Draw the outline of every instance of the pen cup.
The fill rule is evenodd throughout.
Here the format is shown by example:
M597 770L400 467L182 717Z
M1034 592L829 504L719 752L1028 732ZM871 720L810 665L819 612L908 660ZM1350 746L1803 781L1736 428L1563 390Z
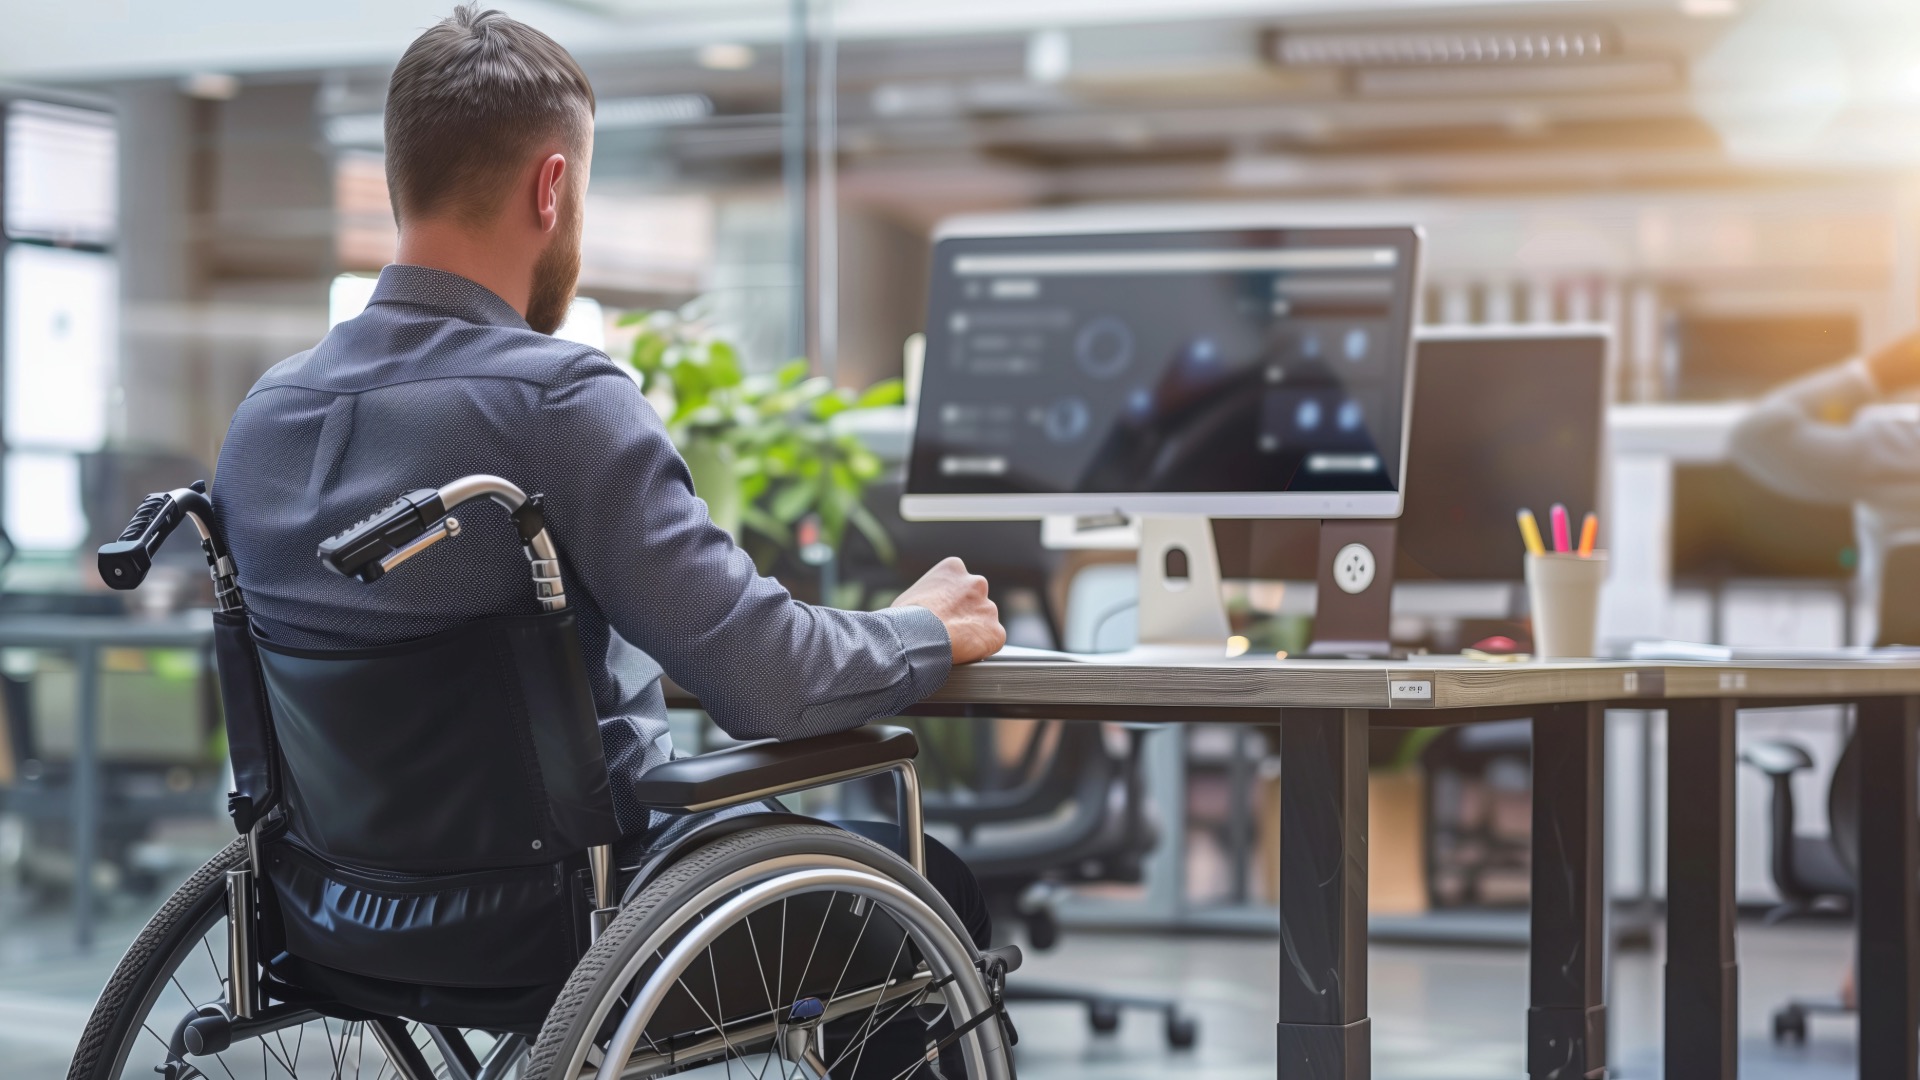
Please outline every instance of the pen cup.
M1532 616L1534 655L1541 658L1581 658L1595 656L1601 587L1607 575L1607 554L1597 551L1584 558L1574 553L1527 554L1525 571Z

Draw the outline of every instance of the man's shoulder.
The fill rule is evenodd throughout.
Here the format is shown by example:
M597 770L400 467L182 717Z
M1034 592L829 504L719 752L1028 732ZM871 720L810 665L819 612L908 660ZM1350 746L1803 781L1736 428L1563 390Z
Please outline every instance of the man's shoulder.
M337 325L314 347L275 364L255 384L248 397L278 388L294 388L336 393L355 393L399 384L444 379L501 379L530 384L546 392L600 376L620 375L624 370L599 348L526 329L438 319L433 327L414 324L399 328L362 316Z

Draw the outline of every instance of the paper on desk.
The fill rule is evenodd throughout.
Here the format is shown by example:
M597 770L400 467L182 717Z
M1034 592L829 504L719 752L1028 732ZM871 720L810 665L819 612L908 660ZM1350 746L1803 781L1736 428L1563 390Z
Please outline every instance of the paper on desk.
M1920 662L1920 650L1906 647L1873 648L1861 646L1839 647L1780 646L1731 646L1691 642L1665 640L1634 642L1628 658L1637 661L1667 661L1728 663L1751 662L1831 662L1838 661L1861 662Z

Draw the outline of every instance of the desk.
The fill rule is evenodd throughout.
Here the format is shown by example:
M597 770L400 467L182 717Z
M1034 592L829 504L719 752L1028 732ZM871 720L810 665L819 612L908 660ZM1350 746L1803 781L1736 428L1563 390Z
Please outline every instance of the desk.
M59 615L0 615L0 647L62 650L72 654L77 680L72 800L72 820L75 873L73 896L76 944L84 950L92 945L94 914L92 867L96 857L100 793L100 771L98 754L99 708L99 652L105 648L210 648L213 625L209 611L191 611L163 617Z
M1665 1075L1692 1080L1736 1077L1737 977L1733 867L1734 722L1738 710L1812 704L1855 705L1863 769L1862 877L1859 900L1862 1077L1920 1076L1920 799L1920 664L1709 665L1582 662L1493 665L1418 659L1406 662L1311 662L1157 665L1057 662L996 662L959 668L913 714L1177 723L1244 723L1277 728L1283 774L1280 799L1280 986L1276 1060L1279 1077L1354 1080L1371 1075L1366 952L1366 736L1370 726L1415 727L1525 718L1533 719L1533 858L1527 1068L1532 1077L1601 1077L1605 1069L1602 719L1608 705L1669 713L1668 963L1666 968Z

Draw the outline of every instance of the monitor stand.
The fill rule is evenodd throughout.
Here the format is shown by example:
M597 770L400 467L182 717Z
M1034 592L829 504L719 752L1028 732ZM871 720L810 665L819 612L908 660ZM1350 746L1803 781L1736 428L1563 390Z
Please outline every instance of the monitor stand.
M1138 574L1139 578L1138 645L1130 652L1142 659L1172 661L1216 661L1225 657L1230 626L1221 596L1221 573L1210 519L1203 516L1143 516L1139 517Z
M1132 652L1143 659L1202 661L1222 659L1231 627L1221 598L1221 574L1210 520L1201 516L1147 516L1140 517L1138 645ZM1304 655L1319 659L1384 659L1390 657L1392 570L1395 558L1396 524L1394 520L1322 520L1319 546L1315 636Z
M1314 639L1305 652L1310 659L1390 659L1391 617L1397 522L1391 519L1322 520L1320 530Z

